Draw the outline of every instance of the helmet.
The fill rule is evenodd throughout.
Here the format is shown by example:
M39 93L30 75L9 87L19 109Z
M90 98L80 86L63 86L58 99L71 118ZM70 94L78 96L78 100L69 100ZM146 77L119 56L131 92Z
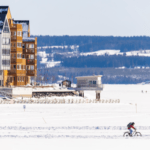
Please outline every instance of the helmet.
M133 125L136 123L132 122L132 126Z

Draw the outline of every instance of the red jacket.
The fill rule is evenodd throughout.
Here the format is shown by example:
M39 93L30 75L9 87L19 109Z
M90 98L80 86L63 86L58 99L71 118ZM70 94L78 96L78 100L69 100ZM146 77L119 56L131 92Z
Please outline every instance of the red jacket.
M131 124L130 127L127 129L131 129L131 128L135 129Z

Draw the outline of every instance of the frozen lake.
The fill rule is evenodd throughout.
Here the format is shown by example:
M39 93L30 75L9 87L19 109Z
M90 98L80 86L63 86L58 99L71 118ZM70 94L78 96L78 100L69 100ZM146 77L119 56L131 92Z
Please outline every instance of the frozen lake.
M10 105L0 105L0 140L3 141L3 146L7 142L14 144L15 143L23 143L20 146L23 145L25 146L21 149L35 149L33 148L39 149L43 146L44 149L52 148L63 149L84 149L89 149L93 148L96 149L100 149L100 142L102 142L101 145L107 148L111 148L115 144L117 149L121 149L117 145L117 141L132 147L130 143L139 140L144 144L146 139L150 139L150 85L105 85L104 90L101 94L101 99L120 99L121 103L119 104L114 103L112 104L106 103L76 104L26 104L26 109L24 112L22 104ZM141 132L143 136L139 138L127 138L127 139L122 136L126 129L126 125L130 122L135 122L136 129ZM85 96L92 99L96 92L86 91ZM15 150L19 149L19 145L17 146ZM36 141L36 145L32 144ZM106 145L109 141L110 145ZM135 104L137 104L137 110L135 105ZM9 145L7 145L7 146L9 150ZM72 148L71 145L75 145ZM24 144L28 143L29 145ZM31 145L31 147L27 146Z

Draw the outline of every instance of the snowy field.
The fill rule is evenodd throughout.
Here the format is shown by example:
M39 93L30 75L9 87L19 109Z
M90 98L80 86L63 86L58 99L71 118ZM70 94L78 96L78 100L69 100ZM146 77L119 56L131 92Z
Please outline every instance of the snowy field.
M105 85L104 90L101 94L101 99L120 99L121 103L119 104L100 103L82 104L37 104L26 104L26 111L23 110L23 105L19 104L13 105L0 105L0 136L1 146L5 149L17 150L32 149L40 150L41 149L46 150L51 148L56 149L62 149L66 150L73 149L85 149L89 150L94 149L113 149L134 149L141 149L145 148L149 144L150 136L150 85ZM123 133L127 131L126 126L128 122L132 122L133 120L138 131L142 133L143 137L125 138L123 137ZM95 96L95 92L90 91L86 91L85 96L89 98L93 98ZM135 104L137 104L137 108L136 108Z

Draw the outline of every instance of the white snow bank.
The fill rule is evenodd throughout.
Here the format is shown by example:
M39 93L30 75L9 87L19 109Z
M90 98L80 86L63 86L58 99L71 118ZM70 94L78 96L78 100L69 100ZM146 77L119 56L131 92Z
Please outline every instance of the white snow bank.
M81 56L96 55L98 56L103 55L119 55L134 56L141 56L150 57L150 50L141 50L126 52L120 52L120 50L101 50L97 51L84 53L80 53Z

